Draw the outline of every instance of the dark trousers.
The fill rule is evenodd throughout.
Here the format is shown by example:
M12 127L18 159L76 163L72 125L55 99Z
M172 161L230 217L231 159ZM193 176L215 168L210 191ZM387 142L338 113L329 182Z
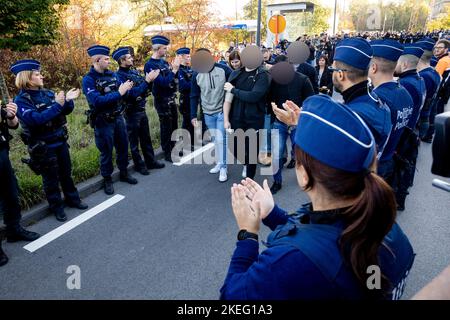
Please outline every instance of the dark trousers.
M46 156L46 165L42 172L42 176L44 191L49 204L50 211L53 213L57 213L64 209L64 205L61 196L59 185L60 185L64 194L66 202L72 204L76 204L81 201L77 190L74 184L72 177L71 158L70 160L69 145L65 141L61 145L54 147L49 147Z
M259 152L259 134L257 131L257 139L253 139L253 141L256 141L256 146L251 146L250 147L251 139L245 138L245 142L244 145L237 145L244 140L237 139L234 133L230 138L230 140L233 139L234 150L233 151L234 156L242 163L247 166L247 177L254 179L256 174L257 164L257 159ZM264 116L262 116L260 121L254 122L246 122L239 120L235 119L231 119L231 125L232 129L236 130L241 129L245 132L250 129L254 129L256 131L264 128ZM239 159L239 155L238 148L244 148L244 159ZM256 153L253 152L256 148Z
M179 109L183 119L182 122L182 128L188 131L190 135L191 139L190 144L191 142L191 146L194 146L195 142L194 128L191 122L190 105L190 103L189 96L185 96L183 94L180 98L180 104Z
M100 152L100 169L102 177L109 177L113 172L113 164L112 162L113 148L116 148L116 162L120 171L126 171L128 166L128 142L127 131L124 118L123 116L118 116L110 122L100 115L96 120L95 133L95 143Z
M405 205L406 196L409 194L408 189L413 185L416 168L416 164L418 153L419 143L410 146L411 153L405 158L401 159L397 158L395 161L395 166L392 186L394 190L397 202L401 206Z
M393 158L392 158L388 160L379 161L377 170L377 174L381 177L391 186L392 186L394 175L394 171L395 163Z
M128 135L132 157L135 167L138 170L146 166L150 166L155 163L155 158L154 151L151 139L149 124L149 120L145 112L146 111L140 111L136 112L127 114L126 118L126 122ZM139 149L139 144L141 149L144 160L141 157Z
M17 180L9 158L9 153L8 148L4 147L0 149L0 210L3 214L3 219L4 223L8 229L14 229L20 223L21 217L21 209L19 199L19 192Z
M178 128L178 117L177 106L174 98L155 98L155 107L159 117L160 125L160 134L161 146L166 156L170 155L172 150L175 145L175 141L171 141L172 132Z

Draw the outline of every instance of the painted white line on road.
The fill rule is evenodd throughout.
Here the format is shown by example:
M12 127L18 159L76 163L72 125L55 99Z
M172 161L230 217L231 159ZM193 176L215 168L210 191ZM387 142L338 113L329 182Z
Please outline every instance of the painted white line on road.
M95 216L101 212L112 206L125 198L125 196L121 195L115 195L115 196L105 201L93 208L80 215L64 224L23 247L26 251L27 250L32 253L71 230Z
M211 142L201 148L196 150L188 155L182 158L181 158L179 162L173 163L173 165L178 166L180 166L188 162L199 155L208 150L214 148L214 144L215 143Z

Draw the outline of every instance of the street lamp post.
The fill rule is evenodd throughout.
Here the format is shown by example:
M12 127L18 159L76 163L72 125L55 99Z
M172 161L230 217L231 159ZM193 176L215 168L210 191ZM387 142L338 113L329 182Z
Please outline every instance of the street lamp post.
M261 45L261 0L258 0L258 9L257 26L256 41L256 45L259 46Z

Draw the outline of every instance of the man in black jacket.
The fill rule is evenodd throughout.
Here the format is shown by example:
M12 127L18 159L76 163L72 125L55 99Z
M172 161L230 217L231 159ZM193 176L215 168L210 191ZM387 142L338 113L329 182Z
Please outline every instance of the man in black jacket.
M245 141L245 159L239 160L244 163L244 168L243 175L253 179L256 173L258 149L258 139L252 139L250 129L257 131L264 128L264 123L266 104L266 97L270 84L270 77L268 72L262 65L263 59L261 54L260 64L257 68L244 67L233 72L224 87L227 93L224 106L224 125L226 129L241 129L251 138ZM236 156L237 147L235 143L234 151ZM256 143L256 152L254 152L255 147L252 143ZM250 153L250 147L252 152Z
M308 77L313 87L315 95L319 93L318 84L318 79L316 71L314 67L309 64L305 62L298 65L298 66L296 71L303 74Z
M314 95L313 87L308 77L296 71L293 80L288 84L279 84L274 77L269 90L268 99L268 103L274 103L281 108L284 103L289 100L300 106L307 97ZM289 126L277 120L271 107L269 107L272 117L272 127L271 131L272 135L275 139L272 148L272 160L274 171L274 182L271 188L272 195L276 193L282 188L282 170L284 162L284 154L286 150L287 137L291 137L292 149L295 147L293 143L297 126ZM288 60L287 56L281 55L275 59L275 63L279 63Z

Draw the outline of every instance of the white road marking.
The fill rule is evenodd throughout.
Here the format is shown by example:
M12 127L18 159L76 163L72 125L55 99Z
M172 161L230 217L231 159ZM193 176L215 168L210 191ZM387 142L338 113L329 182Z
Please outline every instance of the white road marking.
M121 195L115 195L115 196L101 203L95 207L89 210L73 219L69 221L57 228L42 236L38 239L30 243L23 247L26 251L27 250L32 253L71 230L83 223L92 218L101 212L112 206L125 198L125 196Z
M173 165L178 166L180 166L188 162L199 155L208 150L214 148L214 144L215 143L211 142L201 148L196 150L188 155L182 158L181 158L179 162L173 163Z

